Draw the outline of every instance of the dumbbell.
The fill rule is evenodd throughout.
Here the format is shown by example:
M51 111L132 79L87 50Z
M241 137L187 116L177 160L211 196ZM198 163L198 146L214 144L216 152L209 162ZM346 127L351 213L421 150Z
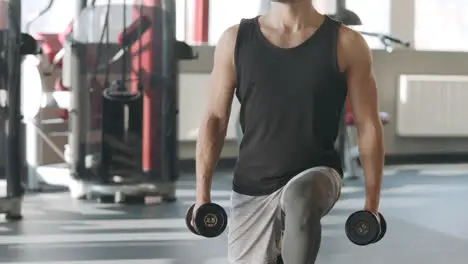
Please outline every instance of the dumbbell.
M379 212L379 217L372 213L367 211L358 211L350 215L346 222L345 228L348 239L353 243L360 246L363 246L378 242L383 238L386 232L387 226L386 222L383 216Z
M225 230L227 226L227 215L225 210L220 206L214 203L208 203L200 206L194 214L193 209L194 211L195 204L191 206L188 210L186 214L186 224L189 230L194 234L209 238L216 237L222 234ZM194 215L194 219L192 218Z

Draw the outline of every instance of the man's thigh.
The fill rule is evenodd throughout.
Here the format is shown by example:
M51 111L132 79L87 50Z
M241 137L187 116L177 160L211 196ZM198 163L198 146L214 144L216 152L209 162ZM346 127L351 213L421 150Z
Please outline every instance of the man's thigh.
M249 196L243 195L233 192L232 197L232 204L229 223L228 248L228 258L230 264L269 264L274 263L279 252L278 248L280 241L282 227L281 224L281 212L279 205L280 191L267 196Z
M293 206L304 204L309 209L315 209L320 215L322 217L330 211L340 196L342 185L342 180L340 174L334 169L327 167L314 167L300 173L291 179L282 190L282 193L280 199L280 206L287 215L288 206Z

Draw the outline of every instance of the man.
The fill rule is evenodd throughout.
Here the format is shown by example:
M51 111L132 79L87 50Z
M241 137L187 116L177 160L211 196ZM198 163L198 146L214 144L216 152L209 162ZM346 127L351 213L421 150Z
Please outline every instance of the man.
M382 126L378 114L376 85L371 66L371 54L365 41L360 34L317 12L310 0L272 0L270 11L266 15L246 20L226 30L220 39L215 51L208 106L200 130L196 154L197 170L196 202L197 206L211 201L210 192L213 173L223 145L228 125L232 101L235 93L241 104L240 119L244 134L234 175L231 214L228 239L230 264L266 264L275 263L279 247L285 264L309 264L315 262L321 239L321 219L333 207L340 194L342 173L341 162L334 146L346 95L350 97L358 131L358 140L362 164L366 180L366 195L365 210L378 214L383 162Z

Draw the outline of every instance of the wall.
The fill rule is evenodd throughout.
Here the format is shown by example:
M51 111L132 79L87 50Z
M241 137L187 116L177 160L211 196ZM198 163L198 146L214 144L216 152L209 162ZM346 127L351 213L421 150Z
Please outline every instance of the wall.
M380 106L382 110L388 112L391 116L396 116L396 93L398 85L398 75L403 74L442 74L467 75L468 71L468 53L430 52L419 52L407 50L400 50L390 55L380 51L374 51L374 67L377 78L379 93ZM450 139L404 138L396 136L396 125L394 121L385 127L385 141L387 152L391 154L428 153L435 153L443 151L458 152L467 152L468 148L468 138Z
M198 135L198 127L200 123L207 100L209 76L206 72L201 72L198 70L204 70L197 67L193 67L192 63L182 64L181 69L186 72L180 73L179 84L179 123L179 133L180 145L179 154L181 159L193 159L195 151L195 141ZM235 157L237 154L237 144L235 141L236 135L235 131L236 119L239 107L238 101L234 99L232 108L230 122L226 138L228 138L221 156L228 157ZM202 54L205 58L207 54ZM192 69L191 72L186 70Z
M398 75L403 74L468 74L468 53L430 52L424 52L409 50L397 50L391 54L380 51L373 51L374 65L379 91L379 99L381 111L388 112L391 116L395 116L396 110L396 103L395 98L398 85ZM196 131L196 124L200 120L203 107L206 101L206 87L209 73L212 67L213 47L199 47L200 59L196 61L181 63L180 112L180 120L181 136L183 137L189 123L193 126L192 131ZM466 152L468 148L468 138L451 139L405 138L397 136L395 122L385 126L385 144L388 155L398 155L427 153L436 153L448 151L453 152ZM194 151L194 146L193 142L182 141L181 146L181 158L188 158L193 157ZM223 157L234 157L237 152L237 145L232 140L228 140L223 153ZM228 137L234 135L233 121L231 121ZM237 111L237 103L234 102L233 112ZM199 81L193 82L196 78Z

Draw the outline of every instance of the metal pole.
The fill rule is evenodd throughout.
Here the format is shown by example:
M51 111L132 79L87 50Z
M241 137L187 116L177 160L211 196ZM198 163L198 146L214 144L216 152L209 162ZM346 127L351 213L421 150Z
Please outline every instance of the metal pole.
M84 44L79 42L81 29L79 24L81 12L87 5L87 0L75 0L75 18L73 28L73 40L71 44L70 72L71 78L71 91L70 130L69 144L71 149L71 176L76 179L83 179L87 177L85 162L87 147L87 137L89 130L89 113L90 109L89 90L87 86L86 69L86 50Z
M162 108L161 123L161 132L162 137L161 142L162 148L161 155L162 153L161 172L162 180L173 182L177 180L179 175L177 170L178 156L177 125L177 97L178 61L176 60L174 47L176 39L175 30L176 7L174 0L161 0L162 18L162 34L161 38L162 46L162 76L164 81L162 84L162 99L161 104Z
M343 14L346 9L346 0L336 0L336 14L338 15Z
M20 197L23 195L22 180L22 169L23 163L21 147L21 125L22 121L21 106L21 57L19 48L21 41L21 0L10 0L8 7L9 13L9 21L8 65L8 120L6 134L7 132L7 162L6 171L7 193L7 197Z

